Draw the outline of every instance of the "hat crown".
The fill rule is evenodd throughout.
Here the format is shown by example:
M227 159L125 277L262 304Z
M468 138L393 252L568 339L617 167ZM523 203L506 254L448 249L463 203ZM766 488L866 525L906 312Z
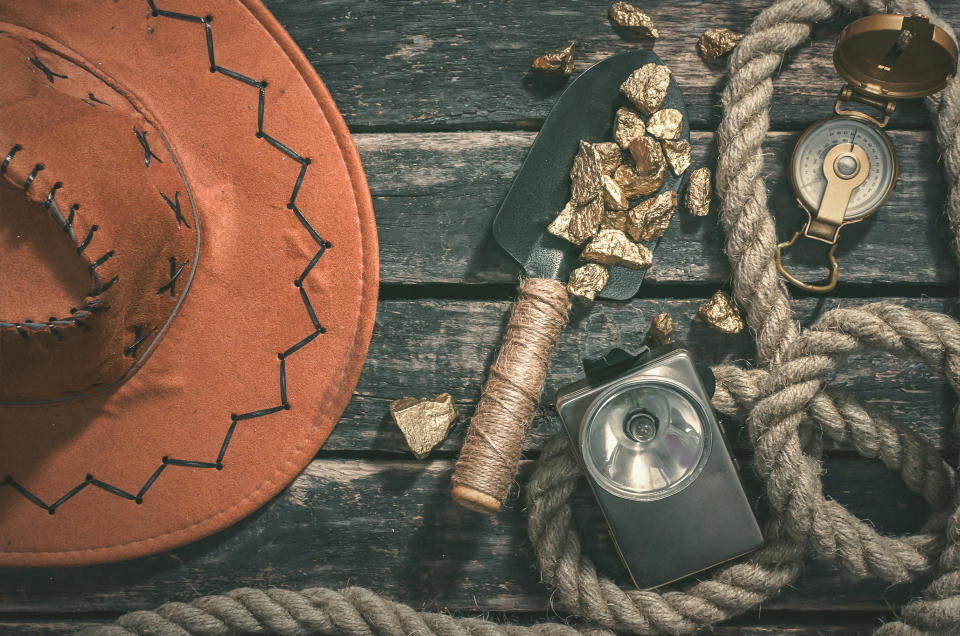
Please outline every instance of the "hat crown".
M198 229L190 192L177 162L145 107L118 89L91 64L18 35L0 33L0 152L0 389L0 404L45 402L76 398L120 383L140 367L179 308L191 280L198 254Z

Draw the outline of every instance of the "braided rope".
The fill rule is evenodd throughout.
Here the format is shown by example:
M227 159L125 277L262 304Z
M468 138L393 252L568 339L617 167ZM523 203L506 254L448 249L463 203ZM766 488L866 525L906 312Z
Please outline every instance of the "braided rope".
M851 354L871 348L920 361L960 392L960 323L948 316L881 303L827 312L803 333L793 321L788 295L774 268L776 235L766 199L761 145L768 131L772 80L784 54L809 38L812 25L829 18L839 9L861 12L923 13L951 33L922 0L779 0L760 14L730 59L730 80L723 94L724 117L718 130L720 155L717 174L735 295L756 338L759 368L748 370L726 365L714 369L718 382L713 404L719 412L745 416L755 451L756 468L765 485L772 513L764 547L743 561L719 569L712 578L676 592L624 590L598 576L592 562L582 554L569 501L581 474L565 437L554 438L545 447L527 488L528 531L544 581L555 588L559 604L591 626L583 630L557 623L518 628L479 619L418 612L362 589L254 590L246 588L122 616L116 624L84 630L84 634L224 635L242 633L391 635L499 635L631 632L645 634L693 633L757 606L799 577L805 550L839 563L854 574L898 583L933 571L937 575L922 597L904 607L900 620L882 625L877 634L896 636L960 631L960 503L953 471L925 439L826 383ZM901 537L884 536L823 495L820 473L821 442L817 433L852 445L862 456L879 459L902 477L909 488L923 496L933 512L918 534ZM940 94L926 101L935 121L949 187L946 214L956 237L960 230L960 83L954 81Z

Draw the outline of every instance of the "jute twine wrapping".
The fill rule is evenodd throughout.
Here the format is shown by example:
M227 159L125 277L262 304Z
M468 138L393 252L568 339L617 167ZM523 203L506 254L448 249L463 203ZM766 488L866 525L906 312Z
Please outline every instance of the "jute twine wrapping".
M882 303L830 311L802 333L793 321L787 290L777 278L774 257L777 241L765 195L762 143L768 130L772 79L787 51L808 41L812 25L845 8L857 12L922 13L949 30L921 0L780 0L758 15L746 36L731 55L720 129L717 180L735 294L757 339L757 368L746 370L727 365L714 368L718 387L712 404L720 412L745 416L755 451L755 468L764 483L771 512L765 546L747 559L719 569L712 577L681 590L653 591L621 590L610 580L598 577L592 562L584 556L572 520L570 498L581 475L564 436L556 437L545 446L526 491L530 538L544 581L554 588L557 604L586 622L585 628L549 623L528 627L501 625L479 619L418 612L360 588L259 591L245 588L184 603L167 603L154 611L126 614L114 625L90 629L87 633L164 635L261 633L440 636L601 633L681 634L699 631L759 605L798 578L806 551L843 565L851 574L895 582L934 575L923 596L904 607L900 619L881 626L878 635L960 634L960 503L954 472L925 440L887 415L827 384L849 355L874 348L899 359L916 359L960 390L960 323L949 316ZM886 537L824 495L820 481L822 436L852 445L862 456L879 459L928 502L933 514L917 535ZM954 80L941 94L926 100L935 122L949 190L945 209L956 239L960 223L960 82Z
M570 302L565 284L552 279L528 278L521 283L518 298L513 307L501 348L493 365L471 421L452 479L454 485L452 496L462 505L483 512L496 512L504 501L517 471L523 444L541 397L551 354L566 324Z

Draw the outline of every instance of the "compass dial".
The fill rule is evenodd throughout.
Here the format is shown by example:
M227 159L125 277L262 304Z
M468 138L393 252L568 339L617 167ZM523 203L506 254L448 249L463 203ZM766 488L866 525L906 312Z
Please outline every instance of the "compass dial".
M891 193L895 184L897 171L897 161L893 146L888 137L879 129L866 121L850 117L834 117L815 124L804 133L795 149L791 169L792 182L797 195L804 207L813 214L818 210L827 184L824 172L824 161L828 152L838 145L858 146L864 150L869 160L869 173L864 182L853 190L844 218L847 222L862 219L880 207ZM845 167L838 164L837 169L842 171Z

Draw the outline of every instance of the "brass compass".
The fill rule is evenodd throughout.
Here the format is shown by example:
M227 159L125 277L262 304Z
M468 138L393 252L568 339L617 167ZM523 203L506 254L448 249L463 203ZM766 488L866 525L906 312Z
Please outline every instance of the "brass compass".
M930 23L926 17L883 14L858 19L842 31L834 51L834 64L840 76L847 81L836 100L834 116L811 125L803 134L794 149L790 166L791 182L799 204L807 213L807 221L790 239L778 245L776 259L778 270L793 285L812 292L828 292L835 288L838 278L838 265L835 256L839 232L843 226L858 222L876 212L891 195L896 184L899 168L895 148L884 130L894 111L897 99L918 98L941 91L955 72L957 63L957 44L945 31ZM781 253L802 236L829 244L830 281L821 285L803 282L788 272L782 262ZM870 107L878 111L876 116L861 112L858 105Z

